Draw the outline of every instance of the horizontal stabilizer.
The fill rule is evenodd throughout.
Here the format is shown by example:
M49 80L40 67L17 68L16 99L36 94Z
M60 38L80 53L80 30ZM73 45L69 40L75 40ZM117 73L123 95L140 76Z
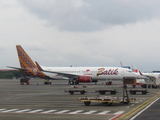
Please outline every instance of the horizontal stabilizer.
M28 70L24 68L20 68L9 66L7 66L7 67L20 70Z

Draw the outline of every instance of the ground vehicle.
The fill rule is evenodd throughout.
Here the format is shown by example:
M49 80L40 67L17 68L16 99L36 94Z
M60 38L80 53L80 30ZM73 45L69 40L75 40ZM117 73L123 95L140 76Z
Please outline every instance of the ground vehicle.
M23 85L24 85L25 82L28 86L30 83L30 78L26 77L20 79L20 84Z
M137 93L135 92L142 92L142 94L146 94L147 93L147 89L143 90L133 89L135 90L129 90L129 91L132 95L135 94Z
M78 101L84 101L84 104L87 106L89 106L91 102L101 102L108 105L109 106L113 104L111 103L125 103L123 104L128 103L128 101L126 98L123 102L123 97L117 97L105 96L101 97L97 96L98 97L87 97L79 98ZM135 98L131 98L130 97L129 102L137 100Z
M48 80L44 80L44 84L50 84L52 83Z

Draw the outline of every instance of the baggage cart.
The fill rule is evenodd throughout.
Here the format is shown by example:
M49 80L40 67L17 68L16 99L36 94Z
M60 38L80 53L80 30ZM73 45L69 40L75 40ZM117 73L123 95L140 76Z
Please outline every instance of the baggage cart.
M109 106L110 106L114 103L122 103L126 104L124 103L128 104L128 100L126 99L125 98L123 102L123 97L117 97L105 96L101 97L97 96L95 97L83 97L78 99L78 101L83 101L86 106L88 106L92 103L90 102L100 102L108 105ZM136 101L136 99L135 98L131 98L130 97L129 102Z
M65 92L69 92L72 96L74 93L75 92L81 92L79 93L83 94L87 92L84 90L77 89L73 89L71 90L65 90Z
M95 90L95 92L99 92L101 95L107 93L105 92L110 92L110 94L116 94L116 92L117 94L116 89L112 90L108 89L103 89L105 90Z

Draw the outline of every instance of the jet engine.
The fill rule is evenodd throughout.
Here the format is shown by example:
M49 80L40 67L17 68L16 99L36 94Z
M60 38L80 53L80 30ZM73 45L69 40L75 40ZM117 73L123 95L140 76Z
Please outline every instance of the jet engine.
M92 82L92 77L90 76L81 76L79 77L78 78L78 82L86 82L84 83L89 82L87 83Z

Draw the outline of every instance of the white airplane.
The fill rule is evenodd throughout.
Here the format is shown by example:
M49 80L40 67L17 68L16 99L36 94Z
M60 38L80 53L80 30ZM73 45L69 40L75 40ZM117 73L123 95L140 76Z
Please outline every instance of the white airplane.
M137 77L141 75L139 74L135 74L135 72L133 72L133 70L127 68L117 67L45 67L41 66L36 62L37 65L35 65L35 64L23 49L20 45L18 45L16 46L20 63L21 67L21 68L12 67L10 68L18 69L22 72L26 74L33 75L37 77L45 78L50 79L67 79L71 81L73 85L74 83L78 84L80 82L93 82L99 80L122 80L124 76L125 77Z
M143 85L144 84L150 84L154 85L152 86L156 88L159 87L160 87L160 71L158 71L146 72L142 73L133 65L132 67L134 72L135 70L136 73L140 73L141 77L145 76L143 77L145 77L144 80L145 81L141 81Z
M132 65L132 70L138 75L139 75L139 72L141 76L137 77L136 81L137 83L137 85L139 85L152 84L153 86L153 87L157 88L155 87L160 86L160 71L145 72L143 73L140 72L135 65ZM126 67L127 65L122 62L119 63L121 63L121 67Z

